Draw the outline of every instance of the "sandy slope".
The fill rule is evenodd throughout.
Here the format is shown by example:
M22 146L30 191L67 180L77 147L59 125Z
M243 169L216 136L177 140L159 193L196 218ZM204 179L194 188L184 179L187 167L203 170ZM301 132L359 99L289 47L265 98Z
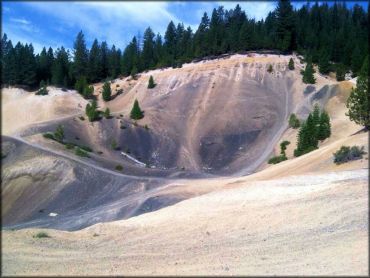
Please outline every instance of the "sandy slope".
M366 275L368 270L367 242L367 170L356 170L316 175L294 176L280 180L275 180L251 183L235 188L212 193L188 200L164 209L127 220L105 224L99 224L77 232L62 232L54 230L47 231L52 237L47 239L36 239L32 238L38 229L3 232L3 274L74 275L132 274L139 275L155 274L160 275L266 275L270 274L281 275L314 275Z
M48 87L49 95L43 96L37 96L32 93L16 88L6 89L1 89L2 107L2 129L1 133L5 135L9 135L13 134L21 129L38 122L42 122L64 117L70 117L77 114L83 113L87 101L73 91L65 91L52 87Z
M73 233L47 229L52 238L42 239L31 238L42 229L24 229L16 231L2 231L3 249L2 273L10 275L102 275L106 274L127 275L349 275L368 275L368 154L363 159L340 165L334 165L332 154L343 145L364 145L368 153L368 132L352 135L362 128L348 120L344 103L353 84L349 82L338 83L317 75L318 83L310 94L303 93L306 87L298 80L299 65L294 73L286 73L295 77L279 84L283 97L286 86L290 86L288 106L279 106L295 112L303 117L316 99L328 112L332 120L332 137L321 143L319 149L298 158L292 157L297 131L279 127L273 131L282 133L272 145L263 147L277 150L279 139L292 141L287 150L289 160L273 166L265 165L263 171L247 176L199 179L172 179L162 187L139 180L137 184L129 180L122 191L122 181L96 172L88 187L82 186L91 174L88 161L83 167L77 163L70 175L80 175L81 180L68 185L67 195L58 194L57 189L48 193L59 201L54 203L66 207L79 204L71 202L76 193L85 195L87 213L61 218L67 225L68 221L87 220L97 223L94 219L118 219L120 210L127 205L134 212L147 197L176 198L186 200L160 210L116 222L101 223ZM200 102L183 107L192 108L191 120L179 128L187 129L186 135L198 136L208 134L198 126L205 123L210 126L216 122L207 117L205 107L210 104L213 109L221 106L212 102L215 95L222 98L222 87L211 91L207 84L212 76L202 83L202 75L215 71L224 82L237 83L240 78L247 77L251 80L259 80L265 89L283 75L277 70L274 76L265 76L257 64L280 66L278 58L268 56L248 57L236 55L228 59L198 63L197 70L192 70L194 65L185 65L182 69L157 71L142 75L138 81L116 80L120 87L130 88L126 92L108 104L114 111L126 113L134 98L138 98L149 115L144 122L161 130L161 124L168 123L177 131L176 121L162 122L156 106L160 102L163 109L169 103L176 109L195 91L180 89L191 80L199 85L206 100L194 94ZM26 176L30 180L23 180L17 186L26 188L33 182L29 167L15 160L17 167L8 169L6 173L22 178ZM69 167L63 167L61 163L72 164L65 154L63 162L48 154L49 167L40 167L47 171L57 160L56 177L62 169L63 177L68 178ZM196 167L198 158L193 152L198 148L185 136L184 149ZM20 150L28 161L44 163L35 153L43 153L36 149L29 150L23 145ZM166 88L159 86L149 96L145 86L150 73ZM38 180L37 184L48 183L48 179L56 180L53 172ZM242 59L256 64L243 73ZM23 189L11 195L15 199L22 195L22 201L27 199ZM174 94L181 95L173 102L162 102ZM106 179L105 187L100 187L99 178ZM227 111L233 106L223 99ZM287 118L283 108L278 117ZM100 193L103 201L94 199ZM230 124L219 120L224 126ZM150 196L152 187L155 194ZM18 205L9 201L8 205ZM161 123L156 126L155 119ZM63 196L70 196L64 201Z

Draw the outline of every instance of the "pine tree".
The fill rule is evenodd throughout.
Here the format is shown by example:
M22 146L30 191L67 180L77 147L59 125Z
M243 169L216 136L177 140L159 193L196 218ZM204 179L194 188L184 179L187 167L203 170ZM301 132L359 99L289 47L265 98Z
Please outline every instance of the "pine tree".
M148 84L148 88L151 89L155 87L156 85L154 82L154 80L152 76L150 76Z
M303 79L302 79L305 84L315 84L316 81L313 74L314 74L314 70L311 62L309 61L307 64L305 69L303 73Z
M331 129L330 118L326 111L322 111L320 115L320 121L318 131L318 140L322 141L323 140L330 137L331 133Z
M294 17L293 8L289 0L279 0L276 11L277 18L277 22L276 31L278 42L278 48L283 51L291 51L294 47L295 34L294 25Z
M52 66L51 71L51 82L53 85L66 87L66 86L70 84L68 74L69 76L69 71L70 65L68 52L63 48L65 47L61 47L61 48L56 50L56 54L55 52L56 57Z
M76 82L75 84L75 88L79 94L84 95L84 91L85 89L88 85L87 81L85 76L81 76Z
M85 111L86 115L88 118L91 123L99 118L99 112L97 110L97 104L96 100L93 100L91 104L89 102L86 106Z
M294 62L292 58L290 58L288 66L289 70L294 70L295 69Z
M326 49L321 52L321 53L318 66L319 68L319 72L322 74L328 74L330 70L329 55Z
M111 98L111 89L110 84L109 82L105 82L103 86L102 97L104 101L109 101Z
M102 68L101 57L101 50L98 42L96 38L93 43L89 53L88 64L88 80L91 82L97 82L101 77Z
M110 114L110 109L108 108L106 108L103 114L106 119L109 119L111 117Z
M143 112L140 108L139 104L137 100L135 100L133 107L130 114L131 119L138 120L143 118L144 117L144 113Z
M363 126L369 130L370 128L369 104L368 75L369 75L368 70L369 57L367 56L365 60L361 69L360 74L357 79L356 88L352 89L351 93L347 101L346 105L348 109L347 115L351 120L360 125Z
M336 67L336 77L337 81L341 81L345 80L345 72L346 74L345 68L343 64L338 64Z
M77 79L83 76L87 76L88 55L88 51L87 50L84 35L81 30L78 34L74 43L74 54L73 73L75 78Z
M357 45L354 50L351 57L351 69L355 77L357 75L361 69L363 58L361 54L359 46Z
M83 93L82 94L85 99L89 99L93 97L94 89L94 87L92 86L87 86L87 84L86 84L83 90Z

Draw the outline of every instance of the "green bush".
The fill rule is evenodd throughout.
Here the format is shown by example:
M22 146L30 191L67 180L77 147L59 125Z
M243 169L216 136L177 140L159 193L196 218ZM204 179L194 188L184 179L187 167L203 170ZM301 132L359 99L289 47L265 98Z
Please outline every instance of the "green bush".
M37 234L32 237L36 238L50 238L50 236L45 232L38 232Z
M105 82L103 86L102 97L104 101L108 101L111 100L111 89L110 84L109 82Z
M290 58L288 66L289 70L294 70L295 69L294 62L292 58Z
M268 67L267 72L272 73L273 69L272 65L270 64Z
M131 119L138 120L143 118L144 116L144 114L139 105L138 101L136 100L135 99L133 107L130 114Z
M52 133L48 132L46 133L45 134L44 132L43 137L47 139L55 140L54 135Z
M122 165L116 165L115 168L116 170L120 171L124 170L123 169Z
M299 120L294 113L292 113L289 118L289 126L294 129L301 127L300 126L300 122Z
M284 155L278 155L280 156L275 156L269 159L268 162L270 164L276 164L281 162L287 160L287 157Z
M76 147L75 151L75 155L83 157L89 157L88 153L79 147Z
M66 149L73 149L75 146L75 144L71 143L66 143L65 145Z
M364 147L352 146L353 147L346 146L342 146L338 151L333 154L334 156L334 163L338 164L345 163L349 161L360 159L362 159L363 155L367 153L364 151Z
M86 146L78 146L79 148L87 152L93 152L93 151L90 147Z

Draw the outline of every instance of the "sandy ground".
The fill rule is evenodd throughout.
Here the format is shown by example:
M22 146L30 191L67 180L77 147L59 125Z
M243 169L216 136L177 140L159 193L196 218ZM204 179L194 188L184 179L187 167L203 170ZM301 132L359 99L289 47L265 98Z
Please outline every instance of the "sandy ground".
M225 190L190 199L158 211L129 219L108 224L99 224L77 232L64 232L53 230L45 230L52 238L38 239L32 238L40 229L13 231L3 231L3 259L2 270L4 275L140 275L325 275L368 275L368 244L367 229L368 225L367 170L357 170L316 175L293 176L285 179L245 184L237 188Z
M2 106L2 127L1 134L6 135L11 135L22 129L32 124L58 119L65 117L68 118L74 115L84 113L84 111L87 101L73 91L63 91L60 89L53 87L48 87L49 94L45 96L38 96L33 93L35 92L27 92L21 89L13 88L5 88L1 90Z
M24 201L30 185L59 183L58 178L82 177L81 182L70 184L67 190L44 188L52 200L58 197L58 204L65 205L76 196L84 196L89 213L69 217L71 222L79 220L74 218L91 218L91 223L96 223L108 215L118 216L123 203L132 205L133 212L152 197L179 198L174 205L124 220L97 224L82 230L71 232L49 229L2 230L2 274L8 275L368 275L368 153L362 159L339 165L333 164L333 153L343 145L361 145L368 152L368 133L354 134L362 128L348 121L344 104L353 85L350 81L338 83L329 78L317 75L318 82L310 95L304 95L306 87L297 77L300 69L297 58L295 72L287 72L283 83L283 72L289 57L256 55L249 57L236 55L229 58L184 65L182 69L169 69L153 71L142 75L138 80L116 80L112 88L124 88L124 93L107 104L113 111L127 114L134 99L138 98L147 114L142 123L160 129L157 103L161 103L163 109L168 102L176 108L200 88L204 95L192 95L199 102L195 106L186 104L183 108L191 108L190 122L167 121L176 132L186 129L182 159L194 158L191 165L196 166L200 159L194 154L199 150L190 139L205 136L215 122L220 121L219 131L223 133L230 124L207 116L207 106L220 110L220 104L211 103L215 97L222 97L223 86L214 89L205 83L222 80L227 84L238 83L240 79L247 78L250 87L255 80L262 89L270 90L272 84L279 84L280 99L277 128L270 134L279 133L265 148L277 151L281 140L291 141L287 151L289 160L276 165L262 165L261 171L248 176L194 179L173 179L157 189L150 183L128 181L122 188L122 180L109 175L109 170L98 172L99 166L91 167L90 162L79 163L78 159L70 160L65 153L62 160L55 158L55 151L47 155L48 160L43 160L36 144L31 151L26 145L20 149L24 163L14 160L16 167L10 168L6 176L20 178L17 188L3 209L17 204L17 198ZM297 130L281 128L281 123L292 110L303 117L320 91L324 96L318 101L329 113L332 120L332 137L322 142L319 149L298 158L292 156ZM39 121L54 120L61 116L50 102L51 109L47 114L27 118L27 111L14 126L6 129L9 134L14 134ZM26 159L46 173L35 180ZM152 91L145 89L150 74L161 84ZM7 93L2 95L9 104L8 116L15 108L15 102ZM41 230L46 231L52 238L38 239L32 237ZM275 72L269 77L263 69L270 63L274 65ZM94 169L95 176L87 188L86 182ZM102 195L100 200L90 199L90 193ZM134 192L131 202L124 199L130 191ZM175 94L181 95L173 102L165 101ZM67 101L78 108L79 99ZM227 112L233 103L224 101ZM192 91L187 87L194 84L200 87ZM208 75L212 71L217 71L217 78ZM116 201L111 196L122 196L122 200ZM105 188L98 182L104 176ZM240 100L243 95L237 95L234 100ZM96 84L96 93L101 84ZM19 96L23 100L29 96Z

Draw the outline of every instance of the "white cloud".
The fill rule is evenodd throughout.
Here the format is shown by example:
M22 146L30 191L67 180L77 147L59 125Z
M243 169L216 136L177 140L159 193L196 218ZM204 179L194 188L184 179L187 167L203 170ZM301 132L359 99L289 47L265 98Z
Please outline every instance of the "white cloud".
M18 23L24 25L30 25L31 22L25 19L19 18L12 18L9 20L15 23Z

